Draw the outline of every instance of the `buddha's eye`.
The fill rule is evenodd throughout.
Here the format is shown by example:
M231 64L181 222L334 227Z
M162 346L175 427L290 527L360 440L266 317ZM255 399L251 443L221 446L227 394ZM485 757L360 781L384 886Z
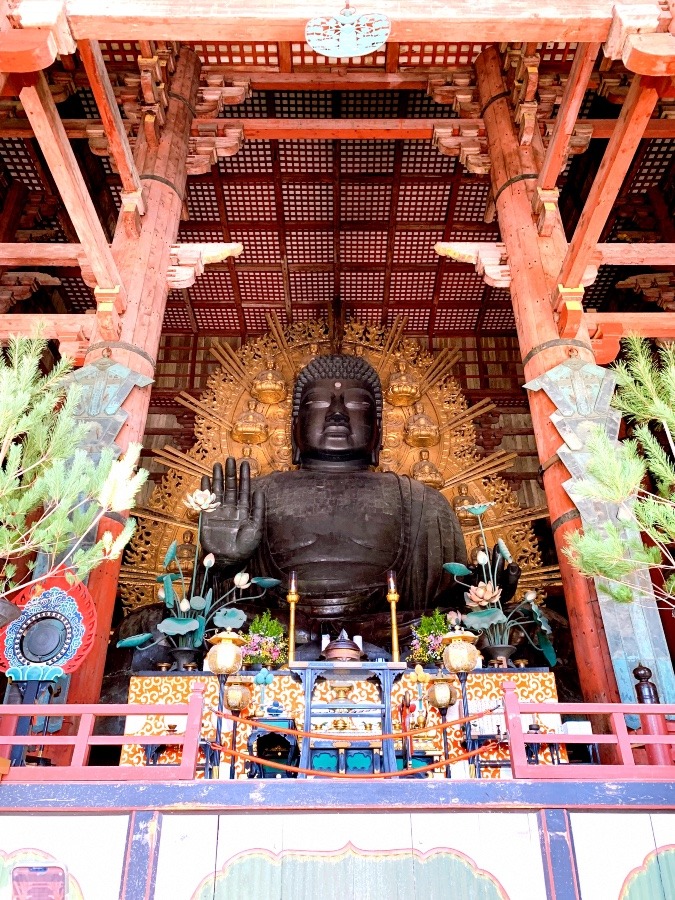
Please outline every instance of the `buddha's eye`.
M323 399L313 399L309 398L303 402L303 406L307 408L318 409L324 409L330 407L330 401Z
M348 400L345 404L346 407L351 410L367 410L371 408L371 403L367 401L353 400Z

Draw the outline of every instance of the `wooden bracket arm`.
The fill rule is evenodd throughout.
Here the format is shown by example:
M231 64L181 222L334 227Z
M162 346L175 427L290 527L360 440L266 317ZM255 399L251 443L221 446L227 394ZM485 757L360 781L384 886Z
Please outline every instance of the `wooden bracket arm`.
M244 139L243 127L235 126L230 128L225 128L222 136L214 134L202 134L198 137L190 137L187 161L187 171L189 175L195 175L208 174L218 158L234 156L243 145Z
M456 124L441 127L435 126L432 141L434 147L445 155L459 157L461 163L471 174L488 174L491 166L491 160L488 150L487 138L480 123L457 120Z
M203 275L205 265L221 262L230 257L238 257L244 250L242 243L191 243L172 246L170 250L170 265L167 272L167 279L170 289L182 289L187 288L194 284L196 277Z
M481 243L463 242L437 242L434 247L436 253L441 256L445 256L459 262L469 263L475 266L477 274L482 276L486 284L500 288L509 288L511 281L511 271L507 260L505 244L497 242L485 242Z
M613 17L608 36L603 48L606 56L611 59L621 59L628 70L643 75L659 77L675 75L675 18L672 5L668 11L657 2L632 4L617 3L613 9Z

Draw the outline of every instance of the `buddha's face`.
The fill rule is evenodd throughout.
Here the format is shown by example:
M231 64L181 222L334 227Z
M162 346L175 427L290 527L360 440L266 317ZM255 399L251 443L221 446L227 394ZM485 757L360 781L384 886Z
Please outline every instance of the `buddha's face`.
M301 460L314 459L340 461L362 460L368 463L372 461L379 436L375 398L367 384L358 380L317 379L306 386L301 396L299 411L294 427L294 439Z

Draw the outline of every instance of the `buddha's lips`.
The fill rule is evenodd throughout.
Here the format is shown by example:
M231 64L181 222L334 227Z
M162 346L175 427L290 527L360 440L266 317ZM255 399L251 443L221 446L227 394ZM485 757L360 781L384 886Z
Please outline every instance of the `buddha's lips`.
M351 433L351 429L348 425L337 423L330 423L325 425L323 429L323 433L328 434L342 434L347 435Z

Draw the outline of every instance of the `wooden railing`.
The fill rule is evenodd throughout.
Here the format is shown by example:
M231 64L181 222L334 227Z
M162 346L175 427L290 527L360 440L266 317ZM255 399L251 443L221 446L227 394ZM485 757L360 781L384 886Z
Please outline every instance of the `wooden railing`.
M668 762L672 757L670 750L675 744L675 734L668 734L665 725L665 716L675 716L675 705L614 704L604 703L522 703L517 696L514 682L503 682L505 715L510 744L511 765L513 777L531 780L575 780L672 781L675 777L675 767ZM600 716L611 725L612 733L586 734L533 733L523 731L521 717L541 714ZM614 746L620 764L583 764L534 765L536 744L555 748L571 744ZM661 764L636 765L633 750L638 747L651 750ZM641 734L630 734L625 721L625 715L640 716L643 725Z
M7 746L73 746L71 763L60 766L13 766L0 782L0 793L5 782L134 781L157 781L192 780L196 773L203 708L204 683L195 682L187 704L142 705L134 704L65 704L52 707L41 704L32 705L10 704L0 706L0 717L22 717L67 716L79 719L76 733L71 735L0 735L0 744ZM129 744L146 746L151 745L179 746L183 749L179 765L146 766L142 767L87 765L91 746L120 746ZM100 717L135 716L186 716L185 733L173 733L142 735L93 735L95 721Z

